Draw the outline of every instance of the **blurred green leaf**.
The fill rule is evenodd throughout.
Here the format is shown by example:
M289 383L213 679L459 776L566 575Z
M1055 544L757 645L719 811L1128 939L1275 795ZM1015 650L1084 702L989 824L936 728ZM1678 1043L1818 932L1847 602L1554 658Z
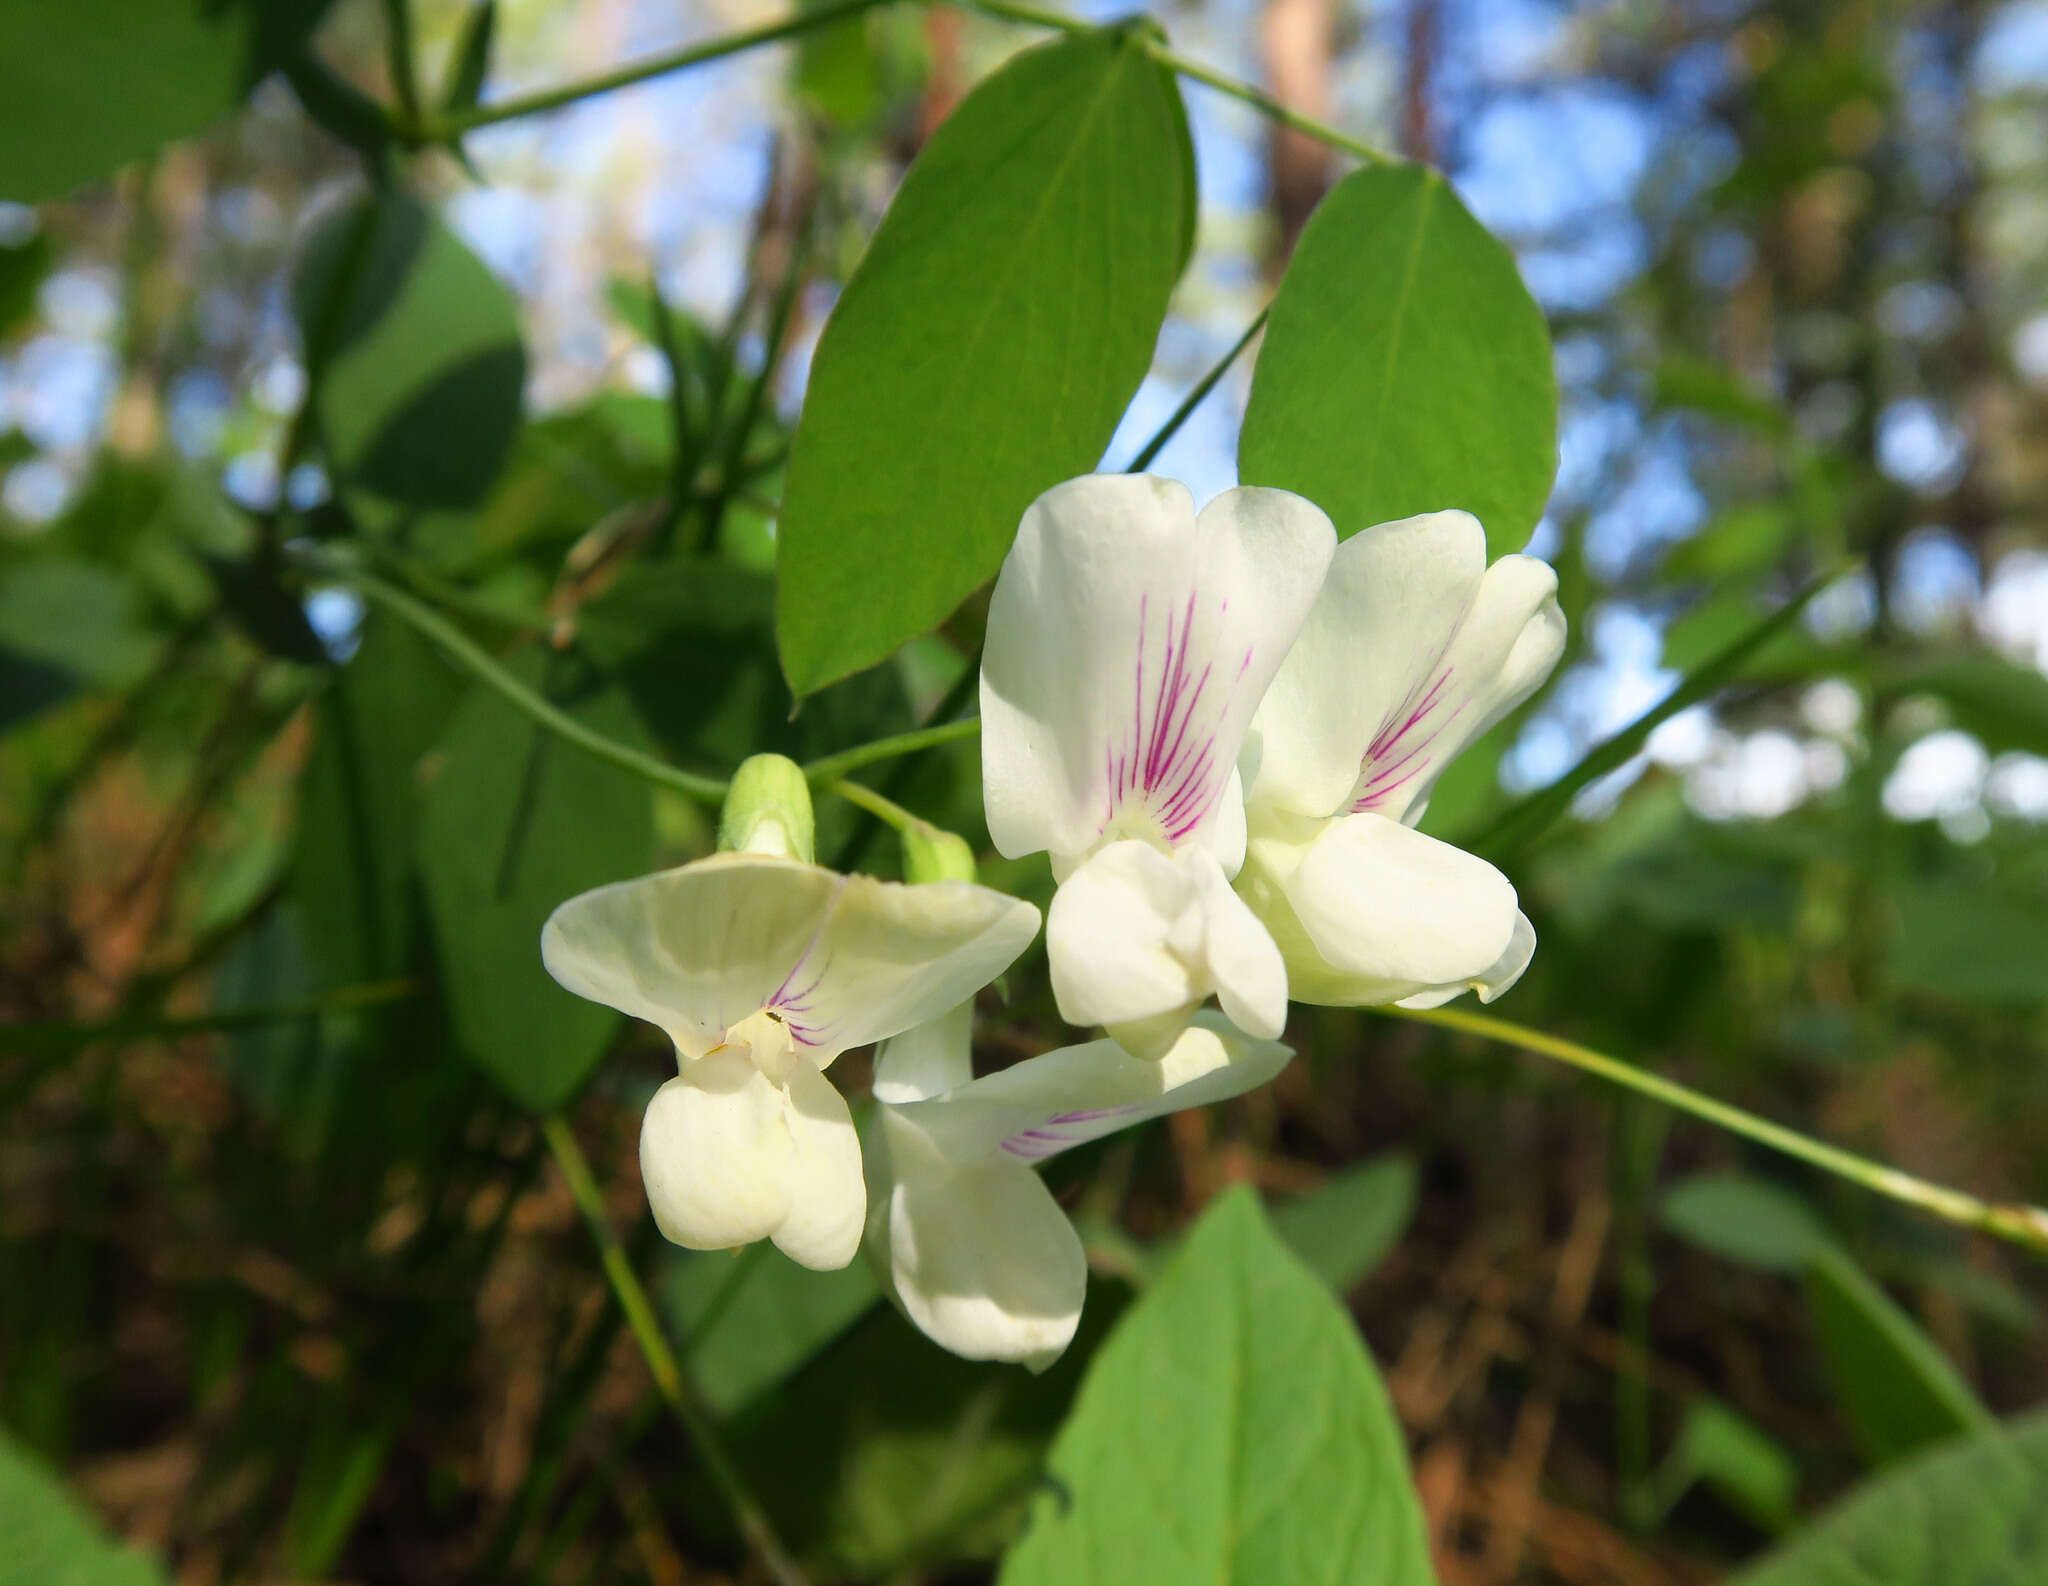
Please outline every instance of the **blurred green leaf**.
M1040 1376L1011 1365L966 1361L940 1350L890 1307L877 1306L780 1387L761 1394L728 1425L734 1450L789 1544L819 1564L819 1574L867 1579L960 1559L993 1557L1012 1534L1087 1363L1123 1303L1122 1287L1099 1279L1092 1283L1078 1336L1060 1361Z
M1895 885L1890 892L1891 923L1884 969L1896 988L1927 995L2001 1006L2037 1006L2048 1000L2048 972L2044 972L2044 943L2048 943L2048 900L1997 893L1983 884L1914 880Z
M1682 408L1728 421L1776 440L1788 439L1794 431L1790 416L1779 403L1755 391L1725 366L1682 353L1668 353L1657 363L1653 378L1653 400L1658 408Z
M359 649L318 702L318 737L303 776L298 845L293 859L291 886L316 991L381 980L407 973L414 965L421 927L414 863L419 761L436 741L458 695L456 681L432 647L401 623L379 615L367 620Z
M27 203L60 197L169 142L201 131L230 110L240 95L245 46L240 14L197 0L68 0L62 5L15 4L0 10L0 102L9 107L0 122L0 198Z
M1798 1195L1760 1178L1731 1173L1700 1175L1680 1182L1668 1191L1661 1204L1662 1221L1674 1233L1705 1250L1739 1264L1774 1273L1801 1273L1827 1246L1831 1237L1824 1225Z
M1404 1437L1352 1322L1323 1285L1276 1238L1251 1191L1239 1188L1216 1202L1096 1356L1050 1460L1054 1491L1035 1500L1030 1528L1004 1562L1002 1586L1183 1586L1192 1581L1254 1581L1266 1586L1343 1582L1422 1586L1435 1580L1408 1469Z
M1493 555L1522 549L1546 505L1556 467L1557 392L1547 328L1507 249L1470 216L1442 174L1420 166L1390 165L1360 169L1331 189L1305 227L1272 306L1239 441L1239 472L1244 483L1289 488L1325 509L1343 538L1375 524L1439 509L1462 508L1479 517Z
M857 1260L839 1271L821 1272L801 1267L765 1243L740 1252L682 1252L670 1261L661 1294L703 1395L714 1411L728 1415L786 1379L852 1325L880 1298L880 1288L865 1262Z
M1700 1398L1687 1405L1678 1436L1657 1475L1658 1507L1666 1511L1694 1485L1704 1482L1732 1508L1763 1530L1782 1533L1792 1525L1799 1478L1798 1466L1779 1442L1717 1399Z
M118 687L139 679L158 650L159 642L141 629L136 619L136 591L131 582L94 563L51 557L38 557L11 565L0 580L0 646L22 659L57 667L91 684Z
M36 307L39 289L51 263L52 249L48 233L39 228L34 235L21 243L0 245L0 337L4 337L29 317ZM27 445L17 432L7 432L10 444ZM18 461L20 457L6 456L5 461Z
M1024 510L1043 489L1096 465L1148 367L1185 244L1188 171L1173 80L1131 38L1111 30L1067 37L1022 53L977 87L924 146L837 305L818 348L791 456L780 524L778 638L785 672L799 696L875 662L940 621L998 569Z
M364 195L330 216L309 241L293 282L293 303L314 377L316 413L331 462L343 486L423 509L458 509L481 502L504 465L520 423L526 365L514 301L502 283L418 200L392 189Z
M1826 1227L1798 1195L1763 1180L1729 1174L1699 1176L1676 1185L1663 1199L1663 1222L1684 1238L1727 1259L1768 1272L1802 1274L1834 1388L1867 1459L1881 1464L1935 1439L1990 1424L1988 1414L1941 1351L1835 1241Z
M153 1562L110 1541L58 1479L4 1433L0 1431L0 1547L5 1547L0 1572L8 1580L36 1586L158 1586L165 1578Z
M1474 851L1497 862L1526 845L1564 814L1579 790L1629 761L1661 723L1733 680L1762 649L1792 625L1811 600L1834 579L1832 574L1816 579L1791 600L1757 620L1681 679L1665 698L1612 737L1593 748L1570 772L1512 804L1470 845Z
M464 1052L533 1112L550 1110L568 1099L600 1057L619 1021L614 1011L565 992L544 972L539 953L540 929L555 906L581 890L641 874L653 861L651 791L644 781L564 743L492 691L477 688L460 708L439 746L426 782L418 831L419 854L455 1032ZM629 743L640 739L629 705L616 690L583 684L578 690L547 689L559 706L601 734ZM522 681L538 688L549 666L542 652L529 649L508 665Z
M0 733L5 731L69 697L76 690L76 678L66 670L0 647Z
M1339 1297L1348 1294L1391 1252L1413 1217L1417 1190L1417 1174L1412 1158L1391 1153L1342 1171L1316 1190L1270 1211L1273 1232Z
M1807 1269L1806 1286L1834 1386L1867 1460L1880 1466L1954 1433L1983 1431L1993 1425L1990 1415L1944 1354L1874 1281L1839 1248L1827 1244Z
M1985 1435L1948 1442L1864 1485L1818 1522L1738 1577L1732 1586L1984 1586L2039 1586L2048 1572L2048 1416L2036 1414Z
M1987 652L1957 655L1906 670L1895 680L1902 689L1933 694L1947 706L1956 725L1980 739L1992 754L2014 749L2048 757L2048 675Z

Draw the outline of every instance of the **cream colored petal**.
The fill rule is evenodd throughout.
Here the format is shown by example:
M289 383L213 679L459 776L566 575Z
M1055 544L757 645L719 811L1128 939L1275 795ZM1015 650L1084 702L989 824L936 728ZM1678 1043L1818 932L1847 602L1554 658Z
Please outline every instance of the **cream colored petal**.
M658 1089L643 1120L639 1166L649 1204L663 1236L692 1249L728 1249L765 1237L783 1224L790 1214L794 1148L785 1116L784 1093L761 1074L743 1053L729 1050L685 1062L683 1073Z

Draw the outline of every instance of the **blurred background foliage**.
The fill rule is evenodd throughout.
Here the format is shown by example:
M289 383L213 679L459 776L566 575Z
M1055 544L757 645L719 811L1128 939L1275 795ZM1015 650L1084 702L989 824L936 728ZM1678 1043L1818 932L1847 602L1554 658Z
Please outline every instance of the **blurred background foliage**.
M1018 28L939 7L886 6L780 45L411 149L390 141L374 102L444 117L776 16L730 0L296 0L182 9L73 0L0 20L0 775L0 1492L63 1476L81 1509L46 1513L147 1545L176 1579L678 1581L744 1577L737 1537L649 1387L525 1109L573 1104L614 1213L764 1505L820 1579L978 1581L1010 1537L1094 1345L1199 1207L1243 1181L1360 1322L1407 1434L1437 1569L1445 1583L1713 1581L1867 1472L2048 1397L2048 1279L2040 1266L1493 1047L1369 1015L1297 1009L1298 1060L1269 1091L1081 1152L1052 1170L1097 1268L1082 1339L1045 1377L944 1357L881 1303L864 1269L805 1275L771 1252L684 1256L653 1236L634 1173L636 1122L669 1054L541 978L537 926L568 892L706 849L701 809L568 748L343 587L303 589L288 546L342 542L580 722L686 767L722 770L757 748L812 757L961 710L980 607L791 711L771 633L781 469L820 327L905 165L967 87L1026 39ZM1215 0L1159 12L1176 44L1376 143L1442 164L1477 217L1510 243L1556 339L1562 466L1531 548L1558 566L1572 647L1553 685L1455 766L1428 824L1509 868L1543 944L1505 1011L1987 1198L2048 1199L2048 4L1789 0ZM1191 84L1200 224L1153 366L1104 464L1122 467L1261 309L1336 157ZM1673 714L1547 825L1501 820L1813 577L1859 558L1706 700ZM1208 495L1231 482L1249 364L1236 366L1152 464ZM931 818L981 836L972 748L903 760L876 784ZM1058 1040L1039 962L1025 961L988 1063ZM819 855L888 873L897 861L871 821L827 800ZM994 863L990 880L1042 893L1041 872Z

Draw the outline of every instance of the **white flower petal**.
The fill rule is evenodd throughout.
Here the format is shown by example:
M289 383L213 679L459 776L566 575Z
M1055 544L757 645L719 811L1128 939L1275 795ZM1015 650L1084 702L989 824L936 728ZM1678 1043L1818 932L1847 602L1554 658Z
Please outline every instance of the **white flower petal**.
M884 1122L894 1183L889 1190L886 1244L889 1284L909 1319L937 1343L967 1359L1017 1361L1041 1370L1057 1358L1074 1336L1085 1295L1087 1266L1081 1243L1065 1214L1036 1173L1021 1163L998 1156L962 1165L951 1163L917 1138L918 1131L885 1114Z
M845 1267L857 1253L866 1216L866 1194L858 1135L844 1100L828 1079L807 1063L798 1063L792 1072L787 1086L786 1127L793 1146L788 1172L788 1211L770 1235L777 1247L798 1263L821 1271Z
M1376 525L1339 546L1309 618L1260 707L1253 736L1258 769L1247 796L1263 808L1314 816L1329 816L1349 801L1371 744L1443 656L1486 573L1484 531L1470 513L1447 511Z
M695 863L586 892L561 904L541 933L543 961L555 979L572 992L655 1024L667 1032L685 1057L700 1057L718 1043L726 1028L762 1008L817 935L845 879L821 867L761 855L721 854Z
M872 1092L877 1101L895 1106L923 1100L972 1081L972 1000L966 1001L935 1019L916 1026L882 1043L876 1054Z
M1177 931L1199 944L1202 934L1201 907L1192 868L1142 842L1125 841L1110 844L1083 864L1059 887L1047 915L1047 944L1053 989L1063 1019L1078 1025L1109 1025L1136 1022L1197 1005L1210 989L1172 943Z
M779 1228L790 1215L795 1151L787 1122L784 1092L755 1067L743 1051L728 1050L685 1062L682 1074L662 1085L650 1102L640 1136L640 1168L649 1205L665 1238L692 1249L723 1249L754 1242Z
M776 1002L820 1068L841 1051L892 1036L955 1008L1006 969L1037 933L1040 915L1033 905L972 883L949 881L911 885L849 876L822 932L778 988Z
M1366 813L1332 821L1300 852L1297 866L1281 883L1287 900L1322 959L1345 974L1410 984L1404 995L1425 987L1464 982L1485 974L1508 950L1518 916L1514 889L1500 872L1484 861L1378 814Z
M947 1158L963 1164L997 1153L1022 1161L1040 1161L1076 1145L1169 1113L1226 1099L1263 1085L1281 1070L1292 1055L1286 1046L1249 1037L1215 1013L1200 1013L1160 1060L1132 1058L1112 1040L1097 1040L1044 1053L925 1101L891 1110L920 1128Z
M1285 962L1270 933L1234 891L1220 869L1204 856L1192 856L1197 883L1206 913L1205 965L1224 1014L1245 1033L1268 1040L1278 1039L1284 1028L1289 997Z
M1398 1005L1405 1008L1426 1009L1441 1006L1468 991L1475 991L1482 1003L1490 1003L1513 987L1533 959L1536 937L1533 925L1518 909L1513 936L1501 957L1483 973L1466 981L1433 987L1400 999Z
M1471 607L1431 680L1443 679L1442 687L1418 693L1402 723L1414 722L1406 734L1376 745L1362 773L1352 808L1371 808L1416 823L1441 772L1457 754L1515 709L1547 679L1563 652L1567 626L1556 598L1557 576L1548 564L1523 555L1509 555L1489 567Z
M1217 816L1252 713L1304 621L1334 549L1334 534L1321 511L1286 492L1251 488L1226 492L1197 517L1183 485L1149 476L1087 476L1052 488L1028 509L992 595L981 684L985 802L991 836L1003 854L1084 854L1106 834L1140 836L1173 844L1222 841L1219 855L1232 871L1241 855L1227 851L1236 827Z
M1074 1024L1105 1026L1135 1054L1154 1058L1170 1046L1202 999L1217 992L1234 1019L1254 1034L1274 1038L1284 1025L1287 996L1286 968L1268 932L1230 886L1213 854L1197 847L1169 855L1128 840L1106 846L1071 875L1056 893L1048 919L1048 950L1054 994L1063 1018Z

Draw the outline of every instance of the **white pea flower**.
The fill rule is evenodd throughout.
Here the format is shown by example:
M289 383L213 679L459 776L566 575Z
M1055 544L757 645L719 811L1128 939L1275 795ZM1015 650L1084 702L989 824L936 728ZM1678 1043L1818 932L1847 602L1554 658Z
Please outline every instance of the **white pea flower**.
M1447 762L1531 694L1555 667L1566 637L1552 568L1532 558L1512 554L1487 567L1483 530L1467 512L1445 511L1378 525L1342 544L1306 625L1261 705L1244 753L1250 845L1238 887L1281 946L1295 998L1334 1005L1436 1006L1471 988L1487 1002L1517 981L1533 955L1535 935L1508 880L1489 863L1413 830Z
M1052 985L1062 1016L1076 1025L1103 1025L1134 1054L1160 1056L1212 991L1235 1023L1256 1036L1277 1037L1285 1020L1287 981L1278 948L1227 883L1243 862L1247 831L1236 758L1255 710L1308 613L1336 545L1329 521L1314 505L1281 490L1241 488L1224 493L1197 515L1186 487L1158 477L1083 476L1050 489L1028 509L992 594L981 683L985 808L995 848L1012 859L1045 849L1061 884L1046 923Z
M859 1141L844 1100L822 1072L838 1054L920 1025L961 1002L1005 969L1037 933L1038 913L1032 905L962 881L909 885L837 873L793 858L743 852L718 854L682 867L589 891L560 905L543 928L542 947L547 970L570 991L658 1025L676 1044L681 1073L657 1090L644 1119L639 1157L649 1203L664 1236L691 1249L728 1248L768 1237L795 1261L817 1269L841 1268L853 1258L866 1217Z
M1068 1346L1078 1324L1086 1283L1086 1262L1079 1236L1034 1169L1065 1149L1165 1114L1239 1095L1272 1079L1293 1055L1285 1046L1244 1036L1215 1013L1199 1014L1158 1061L1131 1058L1111 1039L1061 1048L977 1080L970 1065L971 1005L962 1005L941 1019L888 1041L878 1056L874 1089L879 1104L867 1146L871 1179L869 1255L908 1318L937 1343L965 1358L1013 1361L1043 1370Z

